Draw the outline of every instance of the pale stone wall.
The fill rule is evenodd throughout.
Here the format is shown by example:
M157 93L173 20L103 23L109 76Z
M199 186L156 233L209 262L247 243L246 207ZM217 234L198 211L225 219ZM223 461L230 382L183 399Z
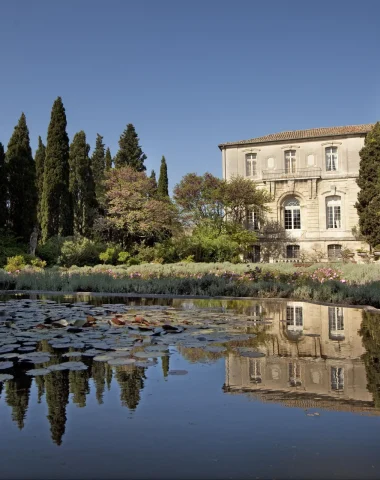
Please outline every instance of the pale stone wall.
M327 254L327 245L337 244L355 251L366 246L354 239L352 228L358 225L358 217L355 205L359 189L356 183L360 161L359 152L364 144L364 134L343 138L285 142L252 145L228 146L222 149L223 177L228 180L237 175L246 176L246 154L256 153L257 174L249 178L258 183L258 187L268 190L274 197L268 217L284 225L284 203L287 198L294 197L300 202L301 212L301 229L287 231L292 237L291 243L298 244L304 253L310 253L314 247L322 249ZM341 228L327 229L326 202L330 196L338 196L341 200ZM285 168L285 150L296 150L296 170L302 172L302 178L281 178L281 173ZM330 146L338 147L338 170L333 172L326 171L325 149ZM361 261L357 255L355 259Z

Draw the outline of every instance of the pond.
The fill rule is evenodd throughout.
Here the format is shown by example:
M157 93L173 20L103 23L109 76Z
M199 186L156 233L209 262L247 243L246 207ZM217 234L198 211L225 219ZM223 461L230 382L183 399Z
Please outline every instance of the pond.
M133 479L379 478L380 465L378 446L380 427L380 316L372 311L299 302L239 300L205 300L76 296L16 295L0 298L0 478Z

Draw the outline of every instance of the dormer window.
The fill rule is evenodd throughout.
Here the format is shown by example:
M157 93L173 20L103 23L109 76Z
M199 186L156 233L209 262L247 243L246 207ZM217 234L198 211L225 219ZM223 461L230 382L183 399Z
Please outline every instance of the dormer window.
M329 146L331 147L326 147L325 151L326 165L326 171L337 171L338 169L338 149L337 147Z
M256 166L256 162L257 154L255 153L251 153L246 155L246 177L249 177L256 176L257 171Z

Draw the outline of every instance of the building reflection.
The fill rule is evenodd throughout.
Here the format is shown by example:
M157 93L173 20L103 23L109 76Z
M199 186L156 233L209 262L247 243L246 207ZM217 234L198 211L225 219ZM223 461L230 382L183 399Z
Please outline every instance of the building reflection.
M266 315L271 318L271 326L263 326L270 339L257 347L266 356L259 358L240 357L235 354L229 354L226 358L226 377L224 390L229 393L245 393L265 401L281 402L286 405L306 408L319 407L340 410L377 413L373 406L380 406L378 389L380 384L380 331L378 314L371 324L367 313L360 309L321 305L299 302L290 302L282 304L277 304L275 308L266 308Z

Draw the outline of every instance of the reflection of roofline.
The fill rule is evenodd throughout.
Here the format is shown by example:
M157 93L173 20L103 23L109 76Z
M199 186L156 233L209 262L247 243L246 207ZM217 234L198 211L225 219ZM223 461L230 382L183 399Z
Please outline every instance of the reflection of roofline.
M254 399L269 403L279 403L287 407L308 409L310 408L337 411L343 411L355 413L364 413L370 415L380 415L380 409L376 409L372 402L361 401L344 398L337 398L322 394L301 392L297 391L291 392L280 390L272 390L240 388L229 387L224 384L223 389L224 393L237 394L244 394Z

